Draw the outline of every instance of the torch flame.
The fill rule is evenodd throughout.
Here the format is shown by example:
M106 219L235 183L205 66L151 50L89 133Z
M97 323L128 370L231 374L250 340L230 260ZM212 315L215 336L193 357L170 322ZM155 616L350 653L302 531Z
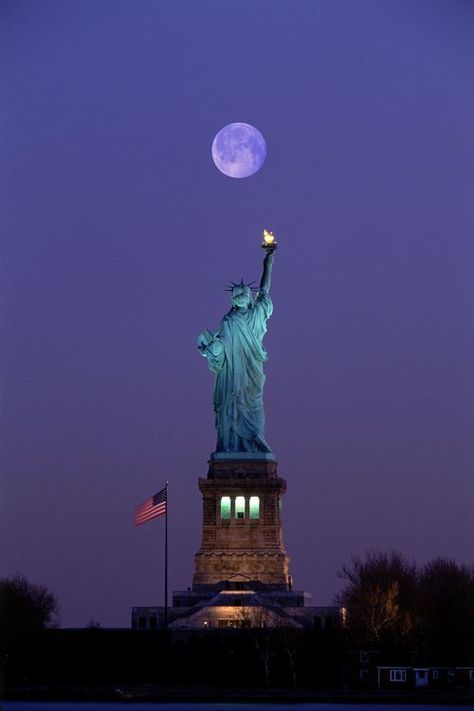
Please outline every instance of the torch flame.
M263 239L265 244L270 245L274 243L275 239L275 238L272 232L265 229L264 228L263 235Z

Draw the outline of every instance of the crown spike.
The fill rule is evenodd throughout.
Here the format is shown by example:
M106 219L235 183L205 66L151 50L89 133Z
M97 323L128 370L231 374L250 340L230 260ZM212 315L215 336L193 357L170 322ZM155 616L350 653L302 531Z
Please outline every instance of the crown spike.
M234 288L243 288L247 287L250 291L258 291L259 287L254 285L256 280L252 280L251 282L247 283L241 278L240 282L237 283L231 280L229 283L224 286L224 291L232 292Z

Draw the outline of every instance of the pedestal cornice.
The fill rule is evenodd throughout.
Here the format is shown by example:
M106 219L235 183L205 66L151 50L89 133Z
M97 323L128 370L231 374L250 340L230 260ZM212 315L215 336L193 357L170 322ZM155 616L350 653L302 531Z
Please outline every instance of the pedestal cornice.
M277 462L274 460L252 459L242 458L222 459L209 459L208 479L225 478L272 478L277 477Z

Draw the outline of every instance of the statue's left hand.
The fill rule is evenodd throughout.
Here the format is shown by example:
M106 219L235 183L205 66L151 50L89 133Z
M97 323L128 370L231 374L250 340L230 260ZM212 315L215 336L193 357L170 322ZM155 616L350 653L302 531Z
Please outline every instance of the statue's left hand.
M224 345L218 334L215 334L206 329L198 337L197 341L199 350L204 357L219 358L223 355L224 349Z
M214 339L214 335L207 329L200 333L197 339L198 348L202 351L210 345Z
M207 349L211 355L215 358L220 358L224 351L224 345L222 341L217 334L213 339L211 343L207 347Z

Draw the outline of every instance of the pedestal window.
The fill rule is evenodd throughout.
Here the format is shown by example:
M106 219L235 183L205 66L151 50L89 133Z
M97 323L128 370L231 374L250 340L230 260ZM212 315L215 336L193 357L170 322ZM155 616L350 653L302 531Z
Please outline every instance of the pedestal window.
M222 496L220 503L220 513L221 519L229 520L231 516L231 498L228 496Z
M249 502L249 519L254 520L259 519L260 515L260 500L258 496L251 496Z
M244 519L245 517L245 497L243 496L237 496L235 499L235 518L238 519Z

